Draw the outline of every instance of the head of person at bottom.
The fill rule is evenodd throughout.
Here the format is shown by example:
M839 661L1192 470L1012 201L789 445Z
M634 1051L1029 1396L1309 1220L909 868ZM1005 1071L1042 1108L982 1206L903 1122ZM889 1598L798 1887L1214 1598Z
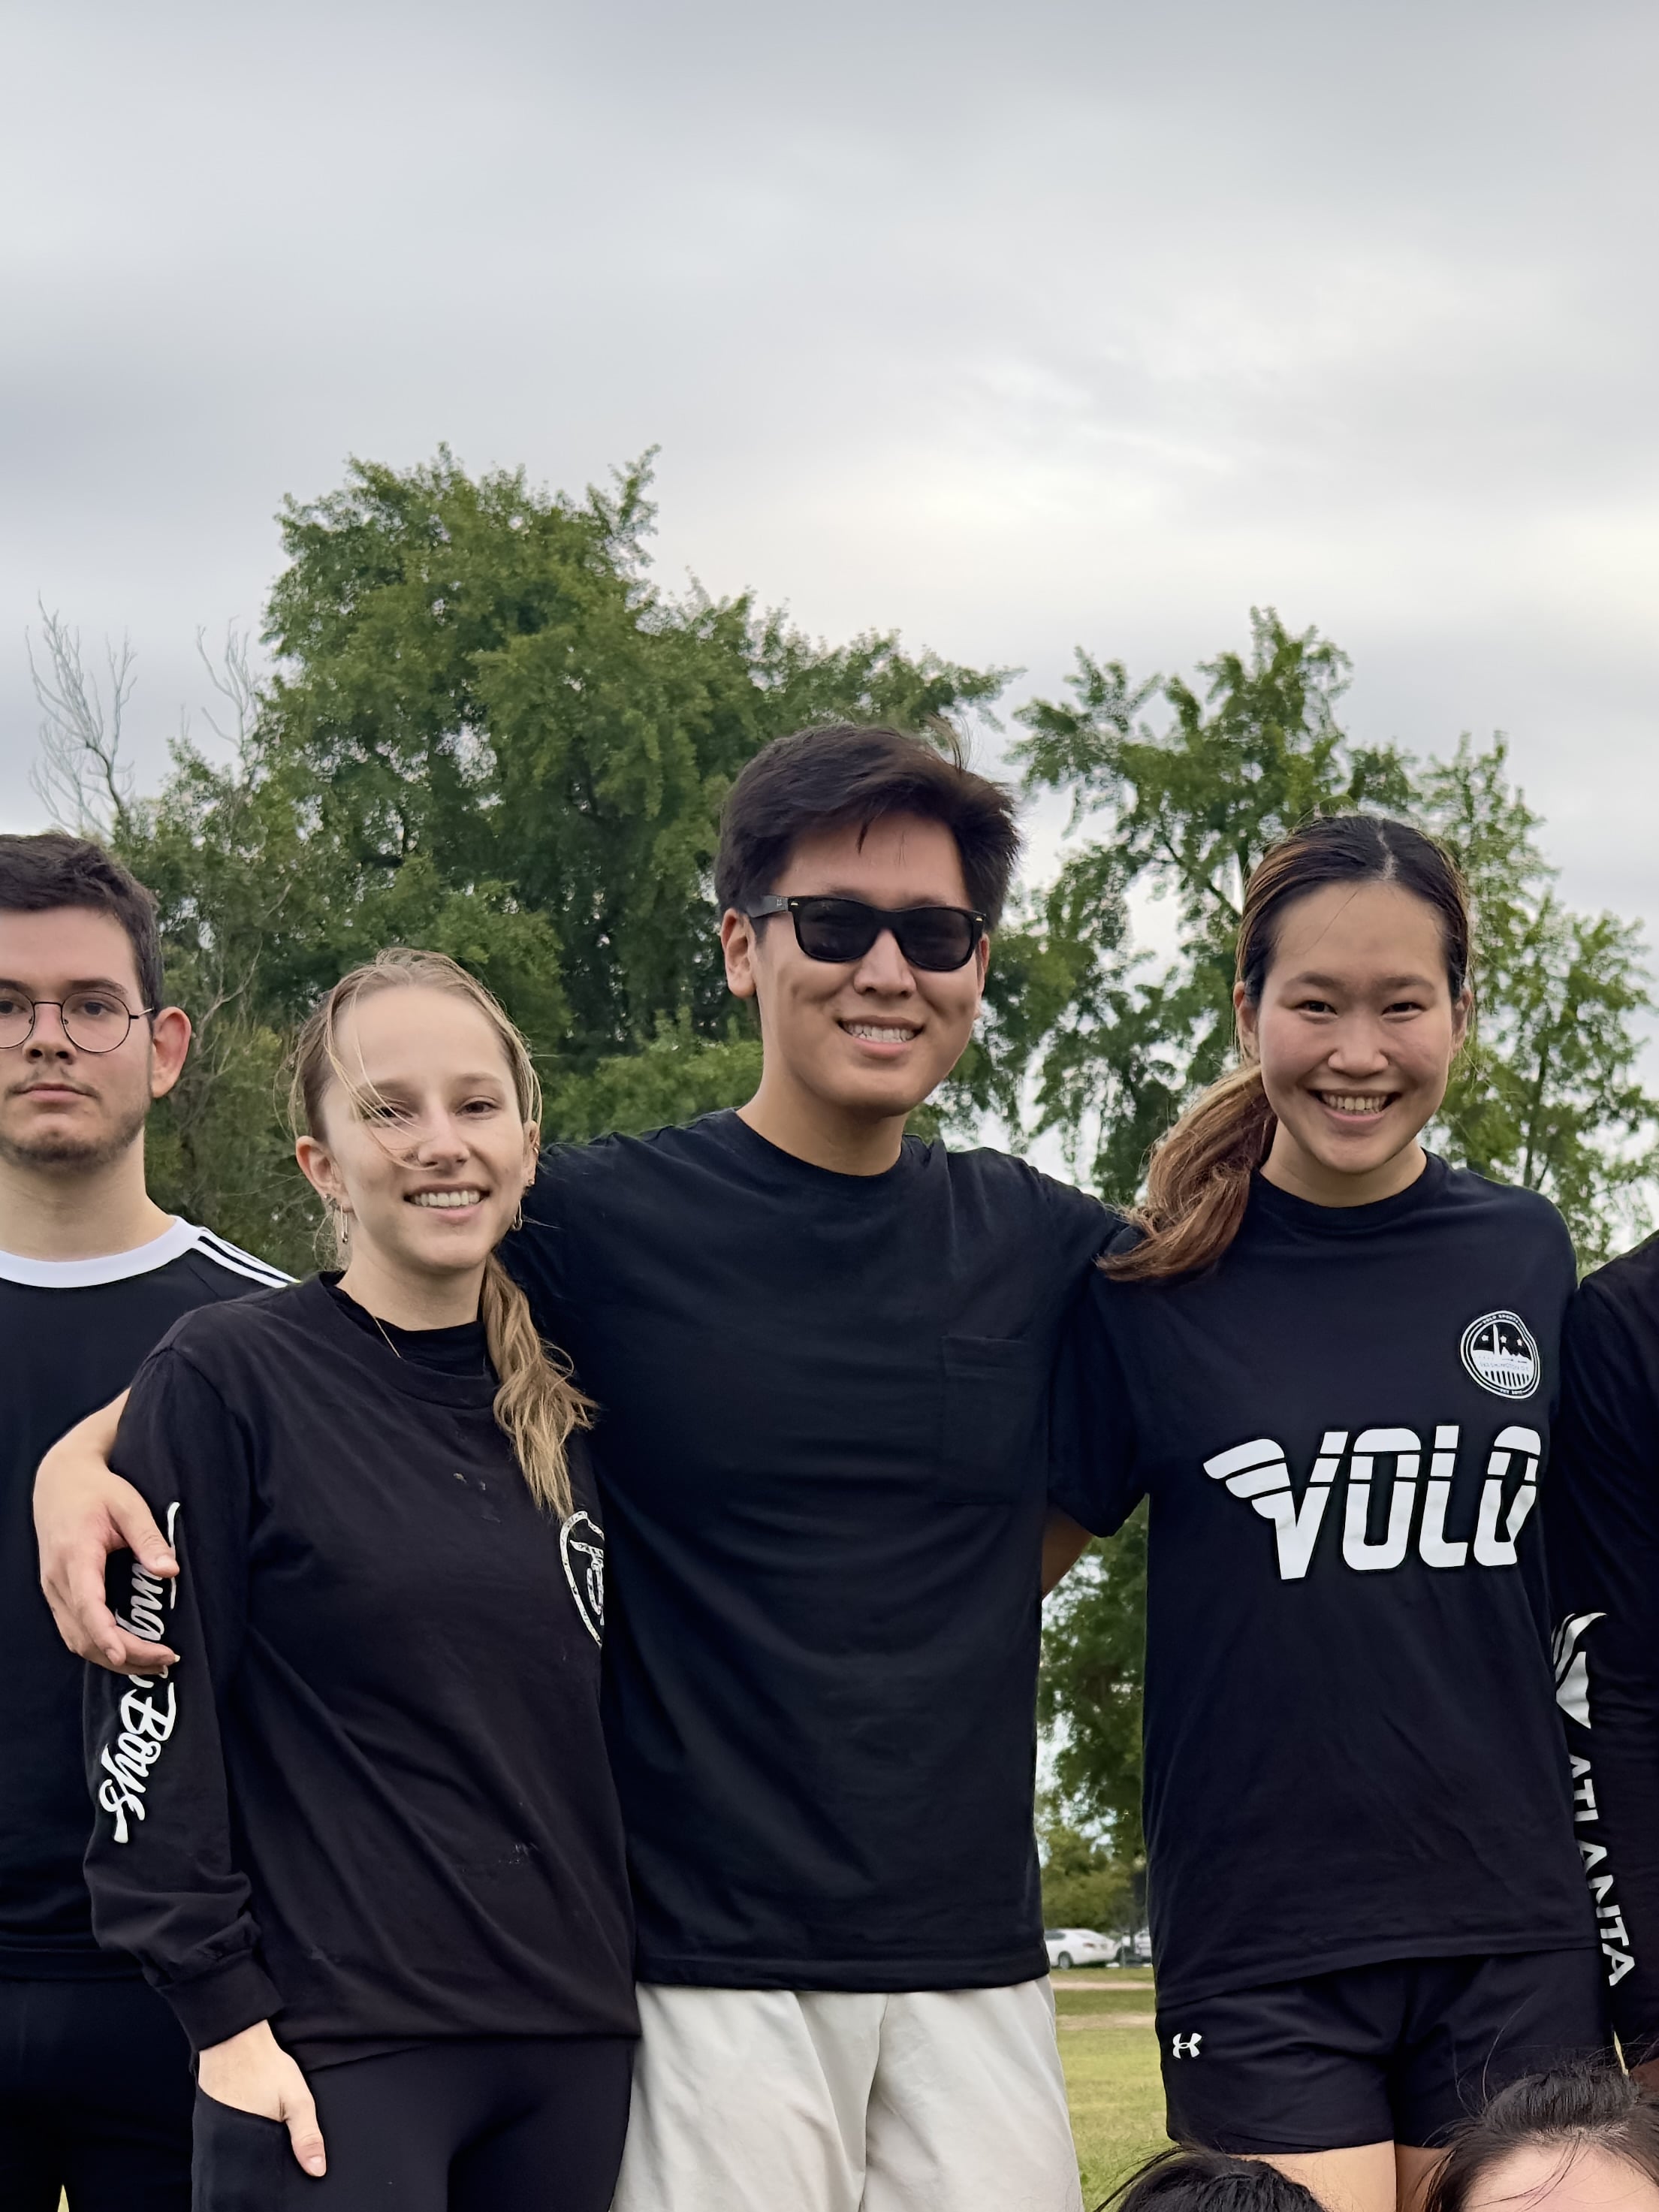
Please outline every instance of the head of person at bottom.
M958 752L890 728L839 725L800 732L768 744L738 776L724 808L715 878L728 988L757 1005L764 1055L761 1086L743 1115L763 1136L803 1158L853 1172L878 1172L896 1158L905 1118L952 1070L967 1046L981 1006L992 933L998 926L1020 843L1012 793L966 768Z
M1427 2199L1425 2212L1659 2212L1659 2100L1611 2061L1575 2065L1521 2079L1503 2089L1455 2136Z
M1322 2212L1319 2201L1307 2188L1264 2160L1249 2159L1206 2148L1178 2147L1152 2158L1108 2198L1098 2212Z
M119 862L91 841L54 832L0 837L0 1189L10 1237L31 1241L50 1256L76 1256L58 1249L66 1216L83 1217L101 1241L88 1249L121 1250L161 1232L167 1219L145 1196L143 1139L149 1108L177 1082L190 1044L191 1024L180 1008L166 1006L155 908L151 896Z
M1237 933L1234 993L1239 1064L1188 1109L1152 1157L1139 1243L1108 1263L1113 1274L1141 1280L1188 1273L1215 1264L1237 1234L1255 1173L1292 1195L1328 1208L1370 1205L1408 1188L1425 1165L1419 1134L1440 1108L1473 1014L1468 898L1455 860L1436 840L1402 821L1360 814L1313 819L1267 851L1249 877Z
M495 1407L533 1493L558 1514L571 1510L565 1441L590 1418L586 1402L540 1340L526 1298L496 1255L536 1172L540 1091L526 1042L489 991L451 958L433 952L392 948L340 979L313 1012L296 1043L291 1103L299 1165L323 1200L341 1268L339 1288L380 1321L407 1329L441 1328L483 1319L489 1359L501 1385Z

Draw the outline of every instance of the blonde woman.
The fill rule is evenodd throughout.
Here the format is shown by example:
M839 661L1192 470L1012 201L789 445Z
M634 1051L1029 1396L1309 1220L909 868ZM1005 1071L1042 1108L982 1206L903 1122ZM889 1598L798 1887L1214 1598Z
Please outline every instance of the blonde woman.
M197 2212L258 2207L392 2205L409 2212L598 2212L610 2203L625 2129L635 2016L623 1840L599 1720L603 1549L580 1436L589 1408L536 1335L524 1298L495 1255L536 1169L538 1096L526 1046L489 994L443 957L398 951L344 977L313 1015L297 1047L297 1160L332 1216L344 1269L185 1318L141 1369L123 1418L115 1462L167 1528L181 1562L175 1584L118 1561L128 1624L179 1655L161 1677L94 1675L88 1747L100 1813L87 1867L99 1939L137 1956L198 2052Z

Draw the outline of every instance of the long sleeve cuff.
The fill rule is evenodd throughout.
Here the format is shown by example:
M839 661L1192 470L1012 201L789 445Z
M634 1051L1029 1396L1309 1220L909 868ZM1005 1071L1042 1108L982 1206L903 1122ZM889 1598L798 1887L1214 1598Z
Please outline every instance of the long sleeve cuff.
M166 1984L161 1990L185 2032L193 2053L198 2053L278 2013L282 2001L273 1984L252 1954L243 1951L193 1978Z

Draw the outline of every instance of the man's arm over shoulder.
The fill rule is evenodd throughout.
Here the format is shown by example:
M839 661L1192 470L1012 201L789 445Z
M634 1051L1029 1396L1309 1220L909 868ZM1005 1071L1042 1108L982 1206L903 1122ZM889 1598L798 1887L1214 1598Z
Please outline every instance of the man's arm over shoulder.
M36 1476L33 1504L43 1589L62 1639L76 1656L118 1673L154 1674L176 1657L168 1646L142 1641L118 1623L106 1600L106 1561L113 1552L128 1549L149 1572L165 1581L177 1576L177 1559L144 1498L134 1486L114 1474L109 1463L127 1396L126 1392L67 1432L45 1455Z

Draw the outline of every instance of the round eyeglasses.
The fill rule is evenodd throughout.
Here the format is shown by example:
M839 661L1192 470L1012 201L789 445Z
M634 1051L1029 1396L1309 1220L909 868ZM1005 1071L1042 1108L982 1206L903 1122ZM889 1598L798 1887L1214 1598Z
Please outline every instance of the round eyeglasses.
M155 1012L156 1008L130 1009L123 1000L109 991L90 988L71 993L64 1001L34 1000L14 988L0 985L0 1048L15 1048L25 1044L33 1031L39 1006L53 1006L58 1012L65 1037L77 1049L94 1055L118 1049L125 1041L133 1023Z

